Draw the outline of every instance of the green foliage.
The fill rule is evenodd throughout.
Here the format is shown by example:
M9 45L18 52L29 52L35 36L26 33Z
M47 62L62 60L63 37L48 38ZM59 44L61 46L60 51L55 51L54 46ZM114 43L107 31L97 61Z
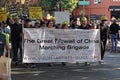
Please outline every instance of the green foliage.
M71 12L75 9L79 0L61 0L62 2L62 7L65 8L65 9L70 11Z
M59 6L63 9L69 10L71 12L74 10L79 0L42 0L40 1L40 5L43 9L48 10L49 10L56 9L54 8L58 5L56 4L59 3Z

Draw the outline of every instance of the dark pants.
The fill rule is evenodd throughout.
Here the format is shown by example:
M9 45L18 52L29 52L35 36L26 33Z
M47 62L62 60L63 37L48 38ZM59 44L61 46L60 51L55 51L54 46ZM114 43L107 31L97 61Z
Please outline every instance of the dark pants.
M103 39L102 41L101 39L101 60L103 60L105 52L106 47L107 39Z
M18 54L20 56L20 59L22 59L22 43L20 42L12 42L12 47L13 57L13 61L18 61ZM21 51L18 53L19 49Z
M0 49L0 57L3 56L4 52L4 48Z

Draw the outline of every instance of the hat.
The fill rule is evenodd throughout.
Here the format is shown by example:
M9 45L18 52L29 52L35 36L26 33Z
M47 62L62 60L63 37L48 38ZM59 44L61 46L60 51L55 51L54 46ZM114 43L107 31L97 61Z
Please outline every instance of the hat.
M101 16L101 20L103 21L107 21L107 17L105 16Z
M51 16L50 19L51 20L55 20L55 17Z
M62 25L67 25L68 23L69 22L66 21L62 22Z
M38 21L37 19L35 23L36 24L40 23L39 19Z
M116 20L115 16L114 18L113 16L111 20L113 21Z
M86 17L82 17L81 21L87 21L87 18Z

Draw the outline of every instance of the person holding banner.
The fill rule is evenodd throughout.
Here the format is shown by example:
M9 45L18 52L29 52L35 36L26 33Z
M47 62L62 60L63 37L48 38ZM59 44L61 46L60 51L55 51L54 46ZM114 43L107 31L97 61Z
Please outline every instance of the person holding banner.
M66 22L65 20L62 24L62 29L69 29L68 24L67 20ZM62 62L62 65L65 66L67 64L64 62Z
M80 21L76 19L75 19L72 21L71 22L70 28L73 29L77 29L80 25L77 24L81 22Z
M54 29L53 24L54 24L52 20L49 20L46 25L46 28L50 29ZM51 67L55 65L53 63L49 63L48 66Z
M40 21L36 21L34 27L35 28L40 28Z
M90 29L90 26L87 22L87 18L86 17L82 17L81 21L81 25L77 28L80 29Z
M62 24L62 29L68 29L69 27L68 26L68 22L66 21L65 20Z
M48 27L46 28L53 29L54 29L53 25L54 27L54 24L52 20L49 20L46 25Z
M77 28L80 29L85 29L89 30L90 29L90 25L88 25L87 20L87 18L86 17L82 17L81 20L81 25ZM85 62L85 66L90 65L90 63L89 62Z

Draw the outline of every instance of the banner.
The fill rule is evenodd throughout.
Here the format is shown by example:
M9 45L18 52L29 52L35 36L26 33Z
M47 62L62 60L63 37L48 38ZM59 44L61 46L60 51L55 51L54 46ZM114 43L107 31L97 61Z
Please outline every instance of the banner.
M6 9L4 8L0 8L0 21L6 21L7 17Z
M42 8L40 7L30 7L28 8L29 12L29 15L30 19L42 19Z
M24 31L24 55L23 62L26 63L37 63L54 62L77 62L75 61L82 62L88 61L92 62L99 61L101 56L100 55L100 34L99 30L81 30L65 29L67 30L61 29L43 29L25 28Z

